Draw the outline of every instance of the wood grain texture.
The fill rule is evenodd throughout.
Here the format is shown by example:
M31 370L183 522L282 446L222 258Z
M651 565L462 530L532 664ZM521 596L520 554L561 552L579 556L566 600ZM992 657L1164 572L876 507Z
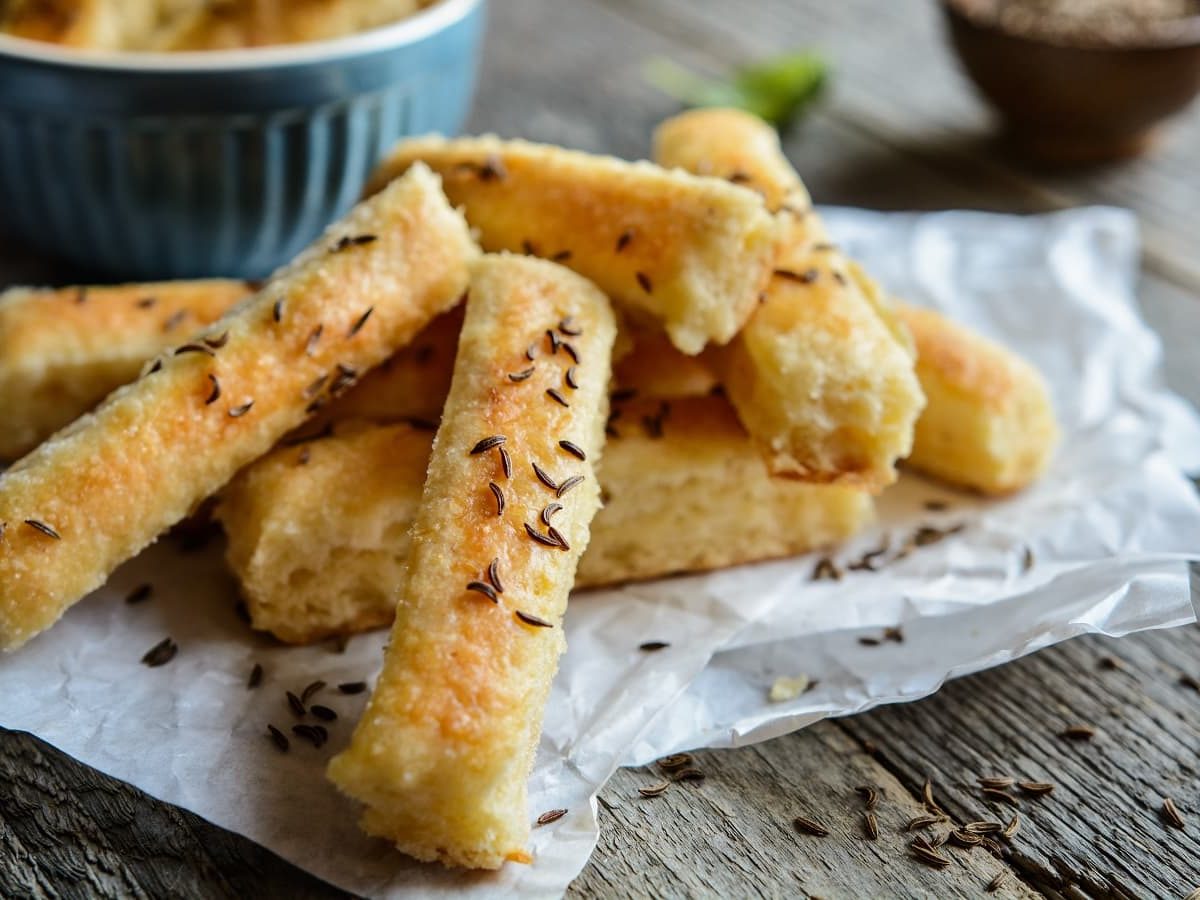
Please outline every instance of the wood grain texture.
M621 770L601 795L601 846L570 892L572 897L978 897L1001 864L1013 874L998 896L1071 898L1182 897L1200 885L1199 693L1178 683L1181 673L1200 679L1200 627L1123 639L1084 638L949 685L931 699L817 726L755 747L696 754L705 782L675 785L660 798L643 800L636 790L659 777L648 769ZM1193 167L1200 150L1200 110L1173 123L1158 154L1127 166L1057 175L1034 172L993 152L987 112L973 97L940 37L935 4L926 0L800 0L738 5L736 19L720 0L507 0L494 6L477 111L470 127L632 157L647 155L652 125L677 108L640 77L644 60L661 55L707 70L798 46L820 45L836 67L832 91L820 110L789 135L785 146L818 201L897 209L967 207L1025 212L1103 201L1133 207L1143 219L1148 269L1139 288L1147 319L1163 334L1170 386L1200 401L1195 348L1200 340L1199 264L1191 246L1200 221L1200 184ZM0 730L0 896L191 897L345 897L255 845L74 762L33 738ZM1057 790L1043 800L1021 800L1022 825L1003 864L981 851L948 850L955 864L939 873L906 858L896 826L915 809L925 776L935 776L939 800L958 821L990 811L972 785L976 774L1006 773L1054 780ZM0 281L70 282L71 274L8 245L0 248ZM858 831L861 801L852 789L865 781L882 787L879 841L866 841ZM1166 828L1156 810L1169 793L1189 819L1184 832ZM1100 732L1089 744L1066 743L1055 734L1070 722L1089 722ZM822 839L798 834L789 823L801 813L822 820L833 833Z

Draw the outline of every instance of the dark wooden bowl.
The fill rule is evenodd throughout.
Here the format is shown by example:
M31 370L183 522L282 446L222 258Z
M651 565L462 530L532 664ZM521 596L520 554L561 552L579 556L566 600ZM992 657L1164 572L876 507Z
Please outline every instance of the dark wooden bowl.
M949 0L943 0L950 40L972 81L1003 117L1007 137L1017 150L1037 160L1058 163L1096 162L1138 155L1151 145L1158 124L1188 105L1200 89L1200 16L1180 23L1167 34L1135 44L1083 46L1018 34L970 19Z

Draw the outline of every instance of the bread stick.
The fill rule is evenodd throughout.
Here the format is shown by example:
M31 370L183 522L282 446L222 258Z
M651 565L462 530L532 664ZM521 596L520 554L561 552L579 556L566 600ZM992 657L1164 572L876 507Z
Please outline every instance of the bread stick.
M351 212L271 280L259 294L149 368L145 376L113 393L101 406L36 449L0 477L0 648L13 649L52 624L70 605L101 584L116 565L131 557L304 419L315 398L334 391L386 357L438 313L451 306L463 290L474 247L463 218L446 204L436 177L423 167Z
M899 304L900 315L915 338L917 350L917 371L929 403L917 423L913 452L907 461L910 466L953 483L988 494L1005 494L1024 488L1047 468L1058 441L1059 433L1046 384L1039 372L1013 352L954 323L934 311Z
M860 489L773 478L724 397L712 396L672 397L664 415L662 399L646 397L616 401L600 478L605 504L592 522L591 538L577 573L576 587L590 587L735 565L806 552L843 540L862 530L872 520L872 498ZM246 599L253 626L290 643L303 643L388 625L394 619L396 600L390 588L401 582L408 551L408 530L418 507L433 434L405 425L344 424L331 437L278 450L246 469L223 493L218 511L228 537L228 558Z
M176 51L214 50L277 45L336 38L389 24L411 15L433 0L290 0L240 0L233 4L204 3L200 8L160 41L156 49Z
M0 295L0 461L16 460L59 429L96 406L110 392L136 378L145 361L212 322L254 291L242 281L203 280L111 286L81 286L56 289L13 288Z
M526 789L550 684L565 644L560 623L600 493L592 468L601 450L615 321L607 300L592 284L552 263L515 257L485 257L474 269L451 389L434 447L422 499L412 530L408 564L382 673L348 749L331 761L328 774L341 790L366 804L362 827L416 858L472 868L499 868L506 860L528 861ZM573 354L551 347L569 341Z
M678 348L694 355L708 342L727 343L750 314L769 275L777 227L759 195L723 181L667 171L644 161L635 163L521 141L504 141L491 136L461 139L421 138L400 142L372 179L376 189L420 159L442 175L450 201L462 205L471 224L479 230L484 249L524 252L559 261L592 280L618 304L660 322Z
M754 116L734 110L708 109L689 112L663 122L656 131L654 157L660 164L715 174L761 190L779 217L783 233L772 279L750 320L728 346L712 354L721 380L745 427L762 448L773 473L816 482L839 482L877 490L895 480L895 462L911 451L913 426L924 402L903 332L870 282L830 243L797 175L784 158L773 130Z

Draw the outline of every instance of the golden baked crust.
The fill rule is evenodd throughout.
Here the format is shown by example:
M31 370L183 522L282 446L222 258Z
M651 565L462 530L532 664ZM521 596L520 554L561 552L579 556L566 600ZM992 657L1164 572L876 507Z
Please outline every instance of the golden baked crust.
M27 39L55 43L66 47L115 51L153 49L185 16L204 6L204 0L10 0L0 4L0 32Z
M762 191L778 214L783 232L772 278L758 306L738 336L712 356L722 382L745 427L761 446L773 473L815 482L838 482L878 490L895 480L895 462L910 452L914 423L924 403L909 351L880 294L869 281L831 244L799 180L781 153L774 130L754 116L734 110L708 109L685 113L662 123L655 133L655 159L663 165L677 165L726 177Z
M364 377L359 383L320 411L305 427L305 434L317 433L325 424L357 419L379 422L407 421L434 429L439 421L449 389L463 316L463 304L437 317L406 346Z
M410 16L429 4L433 0L223 0L204 5L161 42L158 49L195 51L255 47L332 39L379 27Z
M917 424L913 452L906 462L913 467L956 484L988 494L1005 494L1025 487L1047 468L1060 436L1047 387L1040 373L1015 353L952 322L934 311L901 304L899 313L915 338L917 350L917 371L929 402Z
M218 318L253 291L243 281L201 280L98 287L85 286L56 289L13 288L0 294L0 409L0 461L13 461L100 402L110 392L134 379L146 360Z
M708 342L727 343L746 321L769 274L777 228L759 195L718 180L667 171L646 162L635 163L521 141L484 137L449 140L433 137L401 141L373 176L369 189L376 189L420 159L442 174L447 194L480 232L484 249L526 252L559 261L594 281L616 303L660 322L680 350L694 355Z
M695 396L666 400L647 397L614 404L613 411L622 413L610 426L601 478L605 506L593 523L592 540L579 568L578 585L594 586L709 570L803 553L841 541L861 531L874 517L871 496L858 488L839 485L818 485L773 477L724 397Z
M163 356L145 377L116 391L98 408L52 438L0 476L0 523L5 523L0 555L0 647L11 650L51 625L72 604L100 584L119 563L132 556L305 418L314 396L337 387L382 360L461 295L474 249L464 219L446 204L436 177L422 167L372 200L355 208L254 296L172 354Z
M630 350L614 364L614 388L620 391L633 391L639 396L674 398L706 395L718 389L718 380L708 354L689 356L679 352L661 332L645 329L628 329L624 332Z
M416 858L475 868L498 868L505 860L528 861L526 786L551 681L564 646L561 619L600 496L592 468L601 450L615 321L607 300L594 286L561 267L541 260L486 256L474 268L451 390L432 454L422 499L412 528L408 566L381 675L348 749L331 761L328 775L341 790L367 804L362 827ZM547 348L547 329L570 341L580 360ZM533 473L536 465L561 487L577 475L582 481L557 493ZM563 438L575 442L585 460L558 445ZM501 450L510 455L511 477L505 476ZM507 500L499 515L494 483ZM525 357L531 343L540 349L532 362ZM508 374L535 370L516 382ZM547 394L559 390L567 406ZM499 435L505 443L480 441Z
M228 536L228 559L245 595L254 627L292 644L384 626L394 619L396 599L390 588L400 582L408 553L408 529L417 510L433 435L407 425L373 426L345 422L333 436L300 446L281 448L243 471L224 491L218 510ZM871 496L857 489L773 478L725 399L713 396L672 398L665 416L660 398L647 398L616 402L600 479L605 504L592 522L590 540L577 574L576 587L588 587L728 566L805 552L853 536L871 521Z
M410 528L419 506L434 434L405 424L386 426L341 423L333 436L279 448L244 470L223 491L216 511L229 537L226 558L237 577L254 626L288 643L303 643L384 626L392 622L408 557Z

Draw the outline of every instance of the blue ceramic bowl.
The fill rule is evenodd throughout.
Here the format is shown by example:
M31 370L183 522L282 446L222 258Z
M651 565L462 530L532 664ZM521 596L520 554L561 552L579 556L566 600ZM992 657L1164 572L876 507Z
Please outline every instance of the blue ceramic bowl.
M391 26L333 41L249 50L162 54L118 54L74 51L0 35L0 222L9 233L36 249L87 270L130 280L211 276L262 277L300 251L328 223L352 205L376 161L399 137L430 132L454 133L464 124L474 89L485 15L485 0L445 0Z

